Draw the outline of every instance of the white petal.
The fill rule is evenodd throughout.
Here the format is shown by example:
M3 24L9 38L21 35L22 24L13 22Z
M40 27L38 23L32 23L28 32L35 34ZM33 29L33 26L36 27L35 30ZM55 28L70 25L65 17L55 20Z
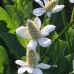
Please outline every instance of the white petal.
M44 27L41 31L42 36L45 36L49 35L50 32L54 31L56 27L53 25L48 25Z
M39 44L43 47L46 47L50 45L51 44L51 40L47 38L43 37L42 37L38 39Z
M38 64L37 66L42 69L46 69L50 68L50 65L42 63Z
M64 7L64 5L57 5L57 6L53 8L52 13L55 13L61 11Z
M35 3L36 1L39 5L40 3L40 6L44 7L43 2L39 0L35 0Z
M41 25L41 21L37 16L34 20L34 22L37 26L39 29Z
M51 13L49 12L47 12L47 16L50 18L51 17Z
M74 3L74 0L69 0L69 2Z
M43 74L42 71L38 68L34 68L33 74Z
M15 63L18 65L23 66L27 65L25 64L27 63L21 60L16 60Z
M26 38L31 39L30 35L29 35L27 27L21 26L20 27L16 29L16 34L17 34L22 37Z
M22 74L28 69L26 67L22 67L18 69L18 74Z
M33 73L33 68L29 67L27 67L27 72L29 73Z
M28 43L27 48L30 50L35 50L37 45L37 41L36 40L32 40Z
M40 16L44 14L45 12L44 8L37 8L33 10L33 14L37 16Z
M49 2L49 0L43 0L45 4Z

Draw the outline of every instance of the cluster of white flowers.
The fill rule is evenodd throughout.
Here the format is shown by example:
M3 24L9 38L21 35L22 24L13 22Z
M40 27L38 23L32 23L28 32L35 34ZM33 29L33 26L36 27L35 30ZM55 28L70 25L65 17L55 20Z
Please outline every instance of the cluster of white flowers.
M50 17L51 17L51 14L54 13L58 12L64 8L64 5L58 5L58 1L56 0L49 0L51 1L47 0L43 0L45 5L42 4L44 3L40 0L34 0L41 5L41 8L37 8L33 10L33 14L37 16L36 17L33 22L33 20L27 20L26 22L26 26L20 26L20 27L16 29L16 34L17 34L22 37L25 38L29 39L30 41L27 46L27 47L26 62L25 62L21 60L16 60L15 63L21 66L18 70L18 74L22 74L26 71L31 74L43 74L41 70L39 68L43 69L47 69L50 68L50 65L42 63L38 64L40 58L39 57L38 53L36 52L37 42L38 42L40 46L45 47L49 47L47 46L51 45L51 39L45 37L49 35L49 33L55 30L55 26L51 24L47 24L44 28L41 29L40 26L41 28L41 20L37 17L43 15L45 13L47 13L47 16Z

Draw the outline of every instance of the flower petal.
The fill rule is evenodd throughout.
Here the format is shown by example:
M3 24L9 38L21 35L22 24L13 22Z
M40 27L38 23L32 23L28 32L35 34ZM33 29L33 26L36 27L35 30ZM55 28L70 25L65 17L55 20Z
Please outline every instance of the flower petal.
M27 67L27 72L29 73L33 73L33 68L29 67Z
M37 41L35 40L31 40L27 46L28 49L31 50L35 50L37 45Z
M33 14L37 16L40 16L44 14L45 12L44 8L37 8L33 10Z
M16 60L15 63L18 65L23 66L27 65L25 64L27 63L21 60Z
M43 37L42 37L38 39L39 44L43 47L46 47L50 45L51 44L51 40L47 38Z
M46 69L50 68L50 65L42 63L38 64L37 66L42 69Z
M45 4L49 2L49 0L43 0Z
M16 29L16 34L17 34L22 37L29 39L31 39L30 35L29 35L27 27L21 26L20 27Z
M22 74L28 69L26 67L22 67L18 69L18 74Z
M47 12L47 16L50 18L51 17L51 13L49 12Z
M34 68L33 74L43 74L42 71L38 68Z
M44 27L41 31L42 36L46 36L50 34L49 33L53 31L54 29L55 31L55 26L53 25L48 25Z
M44 7L43 2L39 0L35 0L35 2L37 2L40 6Z
M41 25L41 21L37 16L34 20L34 22L37 26L39 29Z
M69 2L74 3L74 0L69 0Z
M53 8L52 13L55 13L61 11L64 7L64 5L57 5Z

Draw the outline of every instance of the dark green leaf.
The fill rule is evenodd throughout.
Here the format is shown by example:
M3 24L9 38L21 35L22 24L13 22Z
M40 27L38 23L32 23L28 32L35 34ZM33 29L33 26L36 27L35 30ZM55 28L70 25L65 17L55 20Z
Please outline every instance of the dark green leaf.
M11 74L9 65L9 61L8 56L5 50L1 45L0 47L0 74Z
M8 33L1 33L0 36L5 42L8 47L9 47L10 51L12 51L16 58L21 59L19 58L23 56L24 54L25 56L25 50L21 45L17 39L15 35Z

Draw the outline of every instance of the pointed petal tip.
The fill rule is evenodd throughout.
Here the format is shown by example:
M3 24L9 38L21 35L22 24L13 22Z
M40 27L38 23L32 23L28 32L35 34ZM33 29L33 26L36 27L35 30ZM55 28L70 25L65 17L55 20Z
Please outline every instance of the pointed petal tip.
M23 66L27 65L25 64L27 63L21 60L16 60L15 63L18 65Z
M41 23L41 21L39 17L36 17L34 20L34 22L39 29L40 29Z
M44 7L43 2L40 0L35 0L35 2L37 2L40 6Z
M24 67L20 67L18 70L18 74L23 74L26 70L26 68Z
M34 68L33 74L43 74L43 72L38 68Z
M42 38L38 39L39 44L43 47L49 47L47 46L51 45L51 40L47 38L43 37L40 37Z
M52 11L52 13L55 13L60 11L66 6L62 5L58 5L54 7Z
M46 69L50 68L50 65L43 63L41 63L37 65L38 67L42 69Z
M48 36L50 32L54 31L56 27L57 26L51 25L48 24L48 25L44 27L41 31L42 36Z
M44 8L37 8L33 10L33 14L36 16L42 16L45 12Z

